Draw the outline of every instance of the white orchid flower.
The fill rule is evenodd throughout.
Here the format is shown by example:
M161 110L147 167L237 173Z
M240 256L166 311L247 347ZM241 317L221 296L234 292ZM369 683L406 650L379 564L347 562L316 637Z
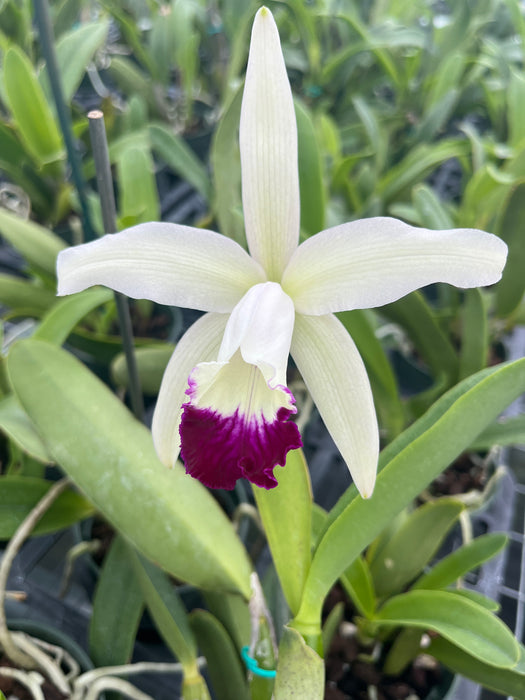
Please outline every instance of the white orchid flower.
M436 232L415 228L392 218L381 217L347 223L321 232L299 245L300 207L297 156L297 131L292 95L281 50L278 31L271 12L263 6L254 20L241 114L240 131L243 206L249 254L234 241L210 231L168 223L143 224L61 252L58 261L58 295L70 294L100 283L132 297L207 311L181 338L165 372L153 420L153 439L161 461L172 467L180 452L187 472L210 487L231 489L241 476L264 488L275 487L274 466L285 464L287 451L302 445L298 429L289 418L295 412L293 396L286 386L286 368L290 352L362 496L370 497L374 486L379 445L377 422L367 373L354 343L333 312L382 306L420 287L440 280L464 288L494 283L500 278L506 257L506 246L500 239L482 231L463 229Z

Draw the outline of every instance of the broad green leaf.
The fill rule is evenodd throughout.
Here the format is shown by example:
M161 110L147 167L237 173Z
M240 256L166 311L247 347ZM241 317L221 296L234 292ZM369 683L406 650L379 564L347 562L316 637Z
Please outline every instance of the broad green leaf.
M517 665L511 669L498 668L481 661L443 638L436 637L432 641L426 652L434 656L442 663L454 671L478 683L487 688L519 700L524 697L525 679L525 648L520 644L520 659Z
M73 29L58 40L56 46L56 55L65 102L70 104L80 84L89 64L95 53L106 40L109 24L108 20L101 20L96 22L87 23Z
M290 627L285 627L283 633L279 647L279 658L273 698L277 700L289 700L294 697L312 700L322 700L324 696L324 665L322 659L313 649L306 645L305 641L297 631Z
M181 137L161 124L152 124L147 128L152 148L158 157L168 165L182 178L188 182L209 202L211 194L211 183L206 168L192 150Z
M474 451L490 449L494 445L506 446L518 444L525 444L525 415L520 415L503 419L488 426L473 442L469 449Z
M181 663L184 669L190 669L196 666L197 654L197 645L189 624L187 613L176 591L175 585L163 571L150 562L128 550L134 571L140 585L145 603L161 636L175 656Z
M377 596L386 596L402 591L403 587L415 578L423 569L437 552L447 533L457 520L464 507L460 501L449 498L443 498L422 505L411 513L381 551L380 556L373 558L370 564L370 571Z
M52 484L49 480L34 477L11 475L0 477L0 540L9 540L25 518L47 492ZM72 490L67 490L60 495L38 522L31 535L43 535L58 531L92 515L95 510L92 504L80 494Z
M51 231L31 221L27 221L0 207L0 233L27 261L32 266L54 276L56 265L56 257L61 250L67 247L65 243Z
M154 166L150 154L147 150L131 145L122 152L117 162L117 178L119 186L119 218L124 227L160 219L160 208L154 172Z
M405 593L392 598L384 605L376 616L376 621L382 625L395 626L412 626L436 632L463 650L490 665L502 668L512 668L519 660L519 645L509 629L496 617L483 607L453 593L444 591L428 591L420 590Z
M173 344L165 343L167 344L136 348L135 353L135 357L142 391L147 395L156 396L159 390L164 371L171 357L175 346ZM114 359L111 365L111 373L112 379L117 386L128 388L128 375L126 359L124 353L119 353Z
M15 124L26 147L40 165L54 162L62 158L64 154L62 139L53 115L38 81L33 67L27 56L17 46L12 46L5 55L4 64L4 78L6 94Z
M333 584L352 562L381 532L396 515L402 511L433 479L459 456L485 427L525 390L525 359L484 370L464 380L446 393L425 414L384 449L380 455L379 472L373 496L367 500L359 498L355 489L351 486L331 511L313 558L303 595L301 609L294 623L297 629L309 631L318 628L322 602Z
M250 643L251 624L248 603L239 595L220 593L210 590L202 592L206 602L206 606L228 632L235 645L238 650Z
M312 492L308 470L302 450L293 450L288 453L285 468L276 468L275 473L279 485L274 489L268 490L254 486L253 490L257 506L261 516L272 555L286 599L291 610L295 615L299 607L303 588L310 564Z
M412 589L424 589L445 588L454 583L468 572L473 570L491 558L504 547L508 539L503 533L492 533L481 536L462 546L436 563L429 571L420 577L412 587Z
M206 658L207 668L216 700L250 700L250 696L245 671L240 660L239 654L225 628L212 614L204 610L194 610L189 617L190 625L200 649Z
M462 310L462 335L459 369L459 378L462 379L482 369L487 365L489 336L487 314L483 296L481 290L476 288L466 290Z
M110 64L108 68L108 72L125 94L134 95L139 95L146 102L154 117L161 118L164 116L155 95L154 84L142 70L132 61L126 57L118 56L112 56Z
M7 274L0 274L0 303L17 314L39 317L51 306L56 299L55 293L51 290L38 285L31 281L26 280Z
M309 236L313 235L324 229L325 223L325 190L323 181L321 156L315 127L311 115L304 105L296 100L295 106L298 134L298 159L301 211L300 218L302 230Z
M372 617L375 611L377 603L372 576L367 562L362 556L358 556L341 577L341 582L347 593L360 613L368 618Z
M525 291L525 277L523 273L525 265L525 238L523 234L523 222L525 215L525 180L522 180L513 188L504 203L501 217L498 221L497 230L499 234L509 247L509 254L502 278L496 287L496 311L499 316L504 317L509 315L519 304Z
M182 467L167 469L159 462L154 450L150 433L103 384L70 354L43 341L25 340L13 346L8 359L8 368L13 390L45 441L54 458L88 496L109 521L141 551L171 574L194 585L241 593L248 599L251 593L249 577L251 568L245 552L230 523L214 499L200 483L186 476Z
M37 431L34 425L24 411L15 397L10 395L0 400L0 430L7 435L25 452L35 459L45 464L50 464L53 460L46 446Z
M241 213L240 185L241 181L240 160L238 141L238 128L243 90L239 88L225 108L213 138L210 156L212 169L215 198L213 204L219 227L219 231L245 246L244 224Z
M125 664L131 661L137 631L144 607L144 599L129 552L129 547L121 536L116 535L105 557L99 576L93 600L93 609L89 629L89 643L90 657L97 667Z
M33 334L33 338L59 345L63 343L81 320L91 311L101 305L113 300L113 292L107 288L99 288L89 289L75 295L57 299L55 305L42 319L40 324Z
M462 588L461 589L455 588L450 588L447 590L455 595L463 597L481 606L490 612L497 613L500 609L500 604L488 597L474 590Z

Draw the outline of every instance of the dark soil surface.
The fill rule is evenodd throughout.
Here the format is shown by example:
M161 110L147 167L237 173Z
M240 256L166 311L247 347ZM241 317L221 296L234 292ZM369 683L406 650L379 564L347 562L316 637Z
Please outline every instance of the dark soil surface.
M18 700L33 700L33 696L26 687L10 677L2 675L2 668L8 667L11 668L17 668L6 656L0 656L0 689L7 698L15 698ZM60 692L45 678L41 688L46 700L66 700L66 696Z

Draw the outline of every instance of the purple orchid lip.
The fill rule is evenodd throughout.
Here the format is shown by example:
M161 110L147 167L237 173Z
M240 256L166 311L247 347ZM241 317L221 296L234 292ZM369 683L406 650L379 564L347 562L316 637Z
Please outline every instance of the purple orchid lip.
M269 421L261 416L243 414L238 409L232 415L221 415L218 411L207 408L198 408L187 402L184 407L180 428L181 444L181 456L185 464L186 472L210 488L233 489L238 478L245 478L257 486L268 489L274 488L278 483L273 473L275 465L285 466L287 451L303 446L297 425L287 419L296 411L295 407L279 409L274 420ZM293 395L285 388L293 403Z

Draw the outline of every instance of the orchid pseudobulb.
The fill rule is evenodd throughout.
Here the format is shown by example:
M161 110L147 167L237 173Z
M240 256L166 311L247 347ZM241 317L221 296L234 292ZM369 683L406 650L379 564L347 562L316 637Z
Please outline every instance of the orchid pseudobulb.
M270 11L263 6L254 20L241 114L240 137L243 206L249 254L234 241L210 231L168 223L147 223L59 253L58 265L58 294L70 294L100 283L132 297L207 311L182 337L165 372L153 421L153 438L160 460L172 467L181 453L187 472L212 488L232 488L241 476L266 489L275 486L274 466L285 464L287 451L302 445L300 435L290 416L295 413L294 398L286 385L287 360L290 352L362 496L370 497L374 486L379 446L377 422L368 378L355 344L333 312L385 305L424 285L439 281L465 288L498 282L506 259L506 245L492 234L470 229L435 231L416 228L392 218L380 217L347 223L321 232L299 245L300 208L297 157L297 131L292 95L281 50L277 27Z

